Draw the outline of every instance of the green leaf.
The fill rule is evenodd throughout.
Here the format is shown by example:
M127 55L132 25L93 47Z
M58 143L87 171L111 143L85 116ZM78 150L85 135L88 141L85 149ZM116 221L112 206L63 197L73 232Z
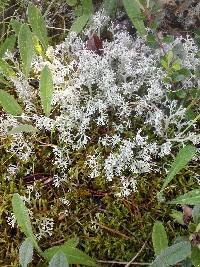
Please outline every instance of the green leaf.
M15 116L21 115L23 112L22 108L21 107L17 102L13 96L3 90L0 90L0 103L3 108L6 112Z
M27 267L28 264L31 263L33 255L33 244L31 238L26 238L21 245L19 251L19 262L22 267Z
M173 209L170 215L175 221L182 225L184 225L185 224L183 220L183 212L178 211Z
M173 36L169 35L165 36L164 36L162 41L165 43L170 44L173 42Z
M51 108L51 104L53 92L53 80L51 72L47 65L46 65L41 72L39 88L40 88L40 94L42 106L46 116L49 116L50 114Z
M95 261L86 254L80 250L76 248L69 245L70 244L65 243L64 245L58 246L53 247L48 249L44 251L44 256L50 261L54 255L58 252L63 252L67 258L69 264L81 264L89 266L98 266Z
M66 241L68 242L64 243L72 247L76 247L77 246L79 242L79 238L75 237L73 238L72 238Z
M196 150L194 146L192 145L188 145L184 147L179 151L179 152L171 166L171 167L167 176L165 179L164 183L161 189L161 193L176 175L177 174L183 169L194 156L196 152Z
M33 54L33 47L32 38L32 34L27 24L23 24L20 30L18 37L18 42L20 54L21 59L22 63L22 69L24 74L28 77L28 75L30 71Z
M195 189L193 190L192 190L185 194L180 196L173 200L167 203L172 204L181 204L192 205L196 205L200 204L200 189Z
M113 13L117 6L117 1L115 0L104 0L104 4L103 5L104 9L108 15L111 15Z
M186 241L185 241L173 245L167 248L163 251L161 253L154 261L150 266L153 267L166 267L177 264L187 258L191 253L191 247L190 242Z
M58 251L52 258L50 262L49 263L49 267L68 267L69 265L67 259L67 258L63 252Z
M13 211L15 215L17 222L21 229L25 234L28 237L32 237L33 235L32 227L30 219L28 210L24 204L23 200L22 199L19 194L15 193L12 198L12 203Z
M190 258L188 257L182 262L181 263L181 267L192 267L192 263Z
M66 3L70 6L75 6L77 4L77 0L66 0Z
M140 35L143 36L146 34L146 31L143 20L140 18L142 17L141 10L140 11L141 6L138 0L123 0L123 3L126 11L133 24L137 30Z
M0 83L1 83L7 86L8 87L9 87L13 86L11 82L9 82L6 80L5 79L3 76L3 75L0 74Z
M15 74L15 73L11 66L5 61L1 59L0 60L0 70L4 75L5 76L11 77L16 75Z
M25 124L23 124L18 126L11 128L13 129L9 131L9 134L14 134L23 132L24 133L35 133L39 130L37 129L31 125Z
M76 32L77 34L81 32L84 27L85 27L87 23L90 18L90 15L87 14L86 16L85 14L81 16L76 19L72 25L70 29L70 32Z
M158 48L159 46L158 42L157 42L155 34L149 33L147 36L146 40L149 46L153 48Z
M48 35L46 27L46 24L44 19L40 11L34 4L30 4L28 7L28 20L31 26L33 33L37 36L44 48L45 50L48 46Z
M176 71L180 70L181 69L181 65L182 61L180 59L176 59L173 63L172 65L172 69Z
M146 35L146 31L143 20L137 19L132 19L133 24L137 30L140 36L145 36Z
M164 227L162 223L163 222L157 221L154 224L153 228L152 237L153 245L155 254L158 255L165 249L168 247L168 240L166 232Z
M12 28L15 32L16 36L18 36L22 25L23 25L23 23L15 19L11 19L10 23L12 27Z
M165 56L169 67L169 65L170 65L173 59L174 55L172 50L171 50L167 52Z
M94 11L94 9L93 5L92 0L82 0L82 4L83 14L86 15L92 15Z
M172 74L172 77L173 81L178 82L183 80L189 77L191 74L190 70L186 69L187 68L183 68L181 69L180 69L176 71Z
M18 193L15 193L12 198L12 206L14 214L16 218L18 224L22 231L26 236L26 237L30 238L35 247L40 254L42 254L42 252L37 243L37 241L33 233L32 227L30 219L28 210L25 205L23 201Z
M191 256L192 264L196 267L200 267L200 249L197 247L193 247L192 250Z
M12 51L15 45L16 40L16 36L14 35L10 35L12 36L7 37L3 43L2 45L1 43L0 50L0 58L2 58L7 50L10 51Z
M195 205L192 211L192 214L193 220L195 224L199 224L200 222L200 203L199 205Z

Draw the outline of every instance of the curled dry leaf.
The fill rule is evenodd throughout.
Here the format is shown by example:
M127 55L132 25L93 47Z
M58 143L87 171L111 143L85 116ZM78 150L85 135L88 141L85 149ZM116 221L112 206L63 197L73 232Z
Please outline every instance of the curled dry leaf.
M191 223L192 217L192 208L187 205L182 205L183 215L183 220L185 224L189 224L190 221Z
M86 46L86 48L91 51L95 52L96 54L101 55L103 52L103 48L102 39L96 35L94 35L87 41Z

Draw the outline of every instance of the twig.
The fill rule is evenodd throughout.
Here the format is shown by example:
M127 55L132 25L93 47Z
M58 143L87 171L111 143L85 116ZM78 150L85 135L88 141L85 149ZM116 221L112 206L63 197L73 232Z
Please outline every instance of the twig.
M148 240L146 240L141 248L138 252L131 260L131 261L126 264L125 267L129 267L132 263L133 265L134 260L138 257L145 247L145 245L146 245Z
M125 265L129 262L121 262L115 261L111 261L97 260L97 262L101 263L110 264L114 264ZM147 263L133 262L135 263L131 263L131 265L143 266L147 266L151 264L152 263Z
M69 31L69 29L65 28L56 27L52 26L45 26L50 29L61 30L65 32L65 31Z
M15 4L7 8L0 12L0 14L3 13L8 12L8 10L9 10L18 5L19 4Z
M125 238L125 239L132 240L133 238L134 237L130 237L124 234L119 231L108 227L108 226L100 224L96 222L95 223L95 224L104 229L109 231L113 233L121 236Z

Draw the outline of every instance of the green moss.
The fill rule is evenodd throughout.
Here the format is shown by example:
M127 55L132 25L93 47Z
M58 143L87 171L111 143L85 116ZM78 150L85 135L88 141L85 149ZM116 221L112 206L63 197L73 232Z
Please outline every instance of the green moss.
M144 250L138 259L140 262L149 262L153 257L151 238L152 225L155 220L162 220L166 226L167 232L171 241L177 236L188 234L187 227L176 224L169 216L171 207L165 204L158 203L156 195L161 187L163 174L145 175L138 178L138 191L131 196L125 199L116 198L113 194L111 188L106 184L105 179L100 177L94 181L89 181L83 177L88 175L82 171L78 171L81 167L82 160L79 153L79 159L73 167L71 171L74 175L58 190L53 187L51 183L45 188L42 181L38 182L36 188L40 189L42 196L40 200L32 199L29 207L34 214L33 225L36 230L38 229L37 225L39 220L44 217L53 218L55 223L53 234L51 237L43 238L40 243L43 249L51 247L52 243L59 244L76 235L80 238L79 247L92 256L98 259L105 260L111 260L126 261L130 260L133 256L141 247L146 240L148 241ZM1 248L0 255L0 260L1 264L16 264L18 255L19 246L23 238L23 236L17 228L11 229L6 220L7 216L12 212L11 205L11 199L13 192L18 192L23 195L25 194L26 186L23 180L26 172L27 164L22 167L19 175L9 182L5 182L2 174L1 178L0 199L0 244ZM198 167L194 166L187 170L175 180L171 184L167 190L165 198L170 199L177 195L188 191L195 183L191 174ZM52 173L49 163L51 158L51 153L40 153L40 165L47 176ZM64 217L63 213L66 209L59 199L59 198L64 196L71 202ZM4 153L1 160L5 162L8 156ZM79 182L77 186L73 186L74 180L78 178ZM35 170L40 167L35 157ZM6 166L12 161L8 160ZM5 165L3 169L5 172Z

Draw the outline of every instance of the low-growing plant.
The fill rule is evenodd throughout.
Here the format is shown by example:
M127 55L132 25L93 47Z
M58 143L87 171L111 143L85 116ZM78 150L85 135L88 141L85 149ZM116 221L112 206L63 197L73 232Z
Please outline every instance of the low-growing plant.
M75 204L78 196L88 197L97 192L97 196L104 196L105 204L109 196L125 203L129 207L121 212L115 211L118 216L134 209L126 199L136 195L141 181L150 184L149 177L162 177L166 171L169 160L178 150L180 151L169 171L158 196L162 201L164 191L172 180L189 161L199 158L199 151L194 148L200 141L196 123L199 118L199 78L197 74L199 68L198 47L191 36L172 38L158 37L153 29L146 29L141 17L142 7L139 1L123 1L125 8L142 37L133 37L125 30L115 26L103 10L93 14L93 1L81 1L80 5L75 1L67 1L69 5L76 7L77 17L66 39L59 44L51 47L44 19L39 9L31 3L27 11L27 21L12 20L11 23L14 33L6 39L0 48L1 59L0 63L1 79L0 102L2 109L0 117L0 132L3 141L2 148L4 152L2 183L13 181L12 193L19 189L24 180L27 190L22 195L28 194L29 201L34 203L36 209L37 205L42 206L40 198L44 188L51 186L51 210L60 201L63 206L63 213L56 217L68 216L68 206L72 204L71 213L77 214L82 208ZM62 265L84 262L70 259L70 255L83 255L76 247L77 243L70 239L66 244L43 251L37 243L41 236L33 233L28 211L19 195L13 194L13 208L18 224L27 237L20 249L20 264L25 267L31 260L34 249L53 266L57 262ZM152 266L167 266L182 261L185 256L189 256L191 250L189 241L168 246L168 242L161 223L157 223L153 231L156 236L157 230L164 237L154 236L153 243L157 257ZM105 222L107 215L101 200L97 199L99 207L91 216L88 223L95 230L99 225L110 232L110 227L99 224L100 219ZM196 191L177 200L183 202L190 197L190 203L196 204L198 200ZM124 234L111 229L111 232L127 238ZM108 255L113 255L112 248L106 248ZM36 179L42 187L33 192L37 184ZM116 220L109 222L117 228ZM166 265L159 265L164 257ZM77 34L85 27L80 38ZM73 196L73 189L77 190Z
M13 196L12 201L13 211L19 226L26 236L26 238L21 245L19 251L19 261L22 267L26 267L32 261L33 255L33 250L36 249L39 254L45 261L49 262L49 267L68 267L68 264L81 264L91 266L99 266L91 258L84 253L78 249L76 247L78 243L77 239L69 239L66 243L62 245L49 248L44 251L40 248L35 235L34 235L28 210L19 194L15 193Z
M169 243L165 229L163 225L160 221L156 221L153 227L152 238L154 250L156 257L155 261L150 265L153 267L159 266L166 267L182 262L183 266L193 266L198 267L200 263L200 247L198 238L199 234L200 212L200 189L195 189L169 202L169 204L177 204L182 205L183 212L175 210L172 211L171 216L179 223L183 225L187 225L190 233L188 237L185 236L177 238L171 246L168 246L168 242ZM195 153L195 148L191 146L186 146L179 152L174 161L165 180L161 190L159 194L161 194L166 187L168 183L172 180L179 171L184 168L189 161L194 157ZM192 208L186 205L194 205L194 207Z

